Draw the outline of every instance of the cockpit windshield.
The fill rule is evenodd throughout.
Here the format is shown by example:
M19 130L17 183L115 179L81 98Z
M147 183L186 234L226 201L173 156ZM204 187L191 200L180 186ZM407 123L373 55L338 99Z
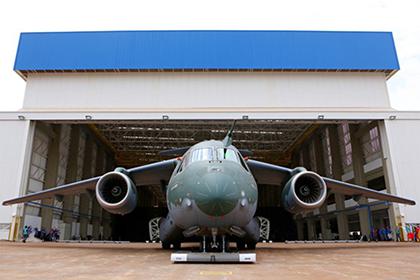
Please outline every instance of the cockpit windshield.
M228 148L215 148L217 149L209 148L199 148L189 152L185 155L180 167L177 172L182 172L185 167L194 162L203 161L212 161L216 160L220 161L224 161L226 160L236 162L240 164L249 172L249 170L246 165L244 161L236 151L232 149Z
M185 160L187 165L193 162L200 161L210 161L214 159L213 154L213 149L209 148L199 148L201 149L196 149L190 152L187 156Z
M216 153L217 151L217 159L220 160L231 160L229 161L239 162L239 160L237 154L234 150L226 148L217 148Z

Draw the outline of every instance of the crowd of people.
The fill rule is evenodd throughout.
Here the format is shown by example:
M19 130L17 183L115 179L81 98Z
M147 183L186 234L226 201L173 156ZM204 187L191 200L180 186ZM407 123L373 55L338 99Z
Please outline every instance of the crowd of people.
M420 242L420 225L410 224L406 224L405 228L406 236L407 241ZM403 240L402 235L402 229L401 227L397 227L396 232L396 241L401 241Z
M420 242L420 225L406 224L403 230L402 226L396 227L394 232L388 227L377 229L379 228L372 228L369 239L371 241L396 241L398 242L403 241L407 241Z
M381 229L376 228L372 228L370 234L370 240L373 241L392 241L393 239L392 230L388 227L384 227L386 228L379 228Z
M44 229L32 228L32 226L29 226L25 225L22 230L22 242L26 242L32 232L34 232L34 237L39 239L43 241L55 241L59 240L60 234L59 230L55 228L51 228L48 232Z

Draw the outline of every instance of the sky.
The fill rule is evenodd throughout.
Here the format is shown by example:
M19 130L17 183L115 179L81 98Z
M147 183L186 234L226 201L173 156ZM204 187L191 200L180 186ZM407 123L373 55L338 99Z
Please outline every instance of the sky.
M420 110L420 1L416 0L355 0L349 1L327 0L308 1L290 0L260 0L256 1L240 0L167 0L139 0L135 1L127 0L114 1L106 0L84 0L62 1L41 0L35 1L22 0L18 1L3 1L0 6L0 111L21 109L26 82L13 71L13 67L20 32L69 31L120 30L328 30L351 31L389 31L393 33L401 70L387 82L392 107L402 110Z

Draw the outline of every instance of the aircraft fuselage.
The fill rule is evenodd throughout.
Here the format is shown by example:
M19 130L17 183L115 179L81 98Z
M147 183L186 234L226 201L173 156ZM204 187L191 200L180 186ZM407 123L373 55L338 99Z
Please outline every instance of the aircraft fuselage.
M196 235L210 235L216 231L218 235L230 235L234 232L243 231L248 238L257 234L254 230L255 225L251 225L257 207L258 195L257 184L240 153L234 146L225 147L221 141L203 141L190 148L185 154L175 170L168 184L166 193L169 212L168 219L184 232L184 236L190 232ZM165 232L161 232L161 236L165 236ZM165 231L165 225L160 229Z

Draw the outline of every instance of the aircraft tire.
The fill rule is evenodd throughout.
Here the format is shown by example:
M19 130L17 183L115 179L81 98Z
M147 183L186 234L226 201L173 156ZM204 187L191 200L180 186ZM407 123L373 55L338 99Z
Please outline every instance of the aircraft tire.
M230 250L230 243L228 238L226 238L225 243L225 248L222 248L226 251L224 252L229 252Z
M169 250L171 245L169 242L162 242L161 245L162 243L162 248L166 250Z
M237 250L240 251L245 249L245 243L242 241L238 241L236 242Z
M250 243L247 243L247 249L251 250L255 250L256 248L256 243L254 242Z
M181 243L178 242L176 243L171 244L173 245L173 249L176 250L180 250L181 247Z

